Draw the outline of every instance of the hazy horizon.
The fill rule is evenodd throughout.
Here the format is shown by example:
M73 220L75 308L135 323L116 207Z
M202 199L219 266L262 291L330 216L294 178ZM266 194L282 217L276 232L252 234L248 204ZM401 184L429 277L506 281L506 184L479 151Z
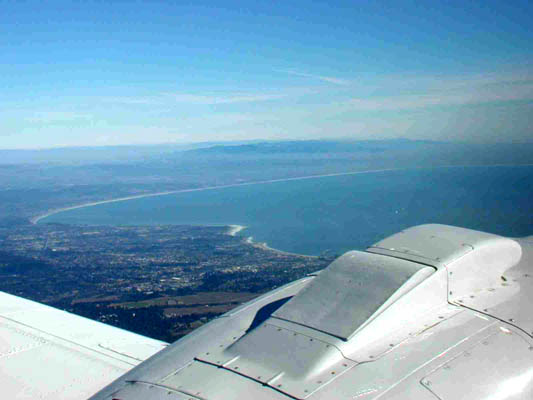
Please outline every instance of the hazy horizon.
M49 147L22 147L18 148L14 147L10 148L6 148L0 147L0 151L42 151L57 150L80 149L130 148L143 148L170 146L178 148L191 149L197 148L197 146L205 147L218 146L255 144L266 143L303 142L357 142L374 141L379 142L401 140L411 141L415 142L420 141L448 144L481 145L496 145L500 144L505 145L518 145L522 144L529 145L533 144L533 138L523 138L523 141L509 141L504 140L491 142L480 142L464 140L452 140L414 139L403 137L379 138L362 139L341 137L333 138L313 138L295 139L291 138L281 139L267 139L233 140L201 141L165 142L161 142L134 144L130 144L126 143L122 144L98 145L52 145Z

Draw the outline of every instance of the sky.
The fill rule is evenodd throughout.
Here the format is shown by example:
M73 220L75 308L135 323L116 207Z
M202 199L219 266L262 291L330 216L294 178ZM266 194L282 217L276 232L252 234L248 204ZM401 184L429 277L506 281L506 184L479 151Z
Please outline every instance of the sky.
M267 139L369 139L402 138L476 142L533 142L533 4L529 1L309 1L156 1L0 1L0 149L37 148Z

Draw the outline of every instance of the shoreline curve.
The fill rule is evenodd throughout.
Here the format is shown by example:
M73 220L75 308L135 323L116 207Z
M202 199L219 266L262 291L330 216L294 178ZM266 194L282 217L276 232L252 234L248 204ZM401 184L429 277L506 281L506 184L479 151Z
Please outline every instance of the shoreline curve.
M454 168L487 167L522 167L533 166L533 164L494 164L492 165L448 165L425 167L413 167L387 168L345 172L304 176L287 178L280 178L267 180L246 182L222 185L201 187L197 188L181 189L166 191L127 196L113 199L101 200L50 210L42 214L33 217L29 219L30 223L35 225L43 219L59 213L76 209L95 206L103 204L133 200L144 198L168 195L174 194L195 192L236 187L275 183L293 181L333 177L394 171L401 171L427 169Z
M51 210L43 214L38 215L30 219L30 223L35 225L41 220L59 213L76 209L95 206L103 204L160 196L183 193L187 193L236 187L292 181L314 179L330 177L345 176L393 171L400 171L432 169L451 168L497 167L527 167L533 166L533 164L495 164L491 165L448 165L425 167L415 167L387 168L336 173L304 176L288 178L282 178L259 181L245 182L232 184L185 189L181 189L168 191L142 194L92 202ZM302 257L316 258L319 256L308 255L288 252L270 247L266 242L254 242L252 236L243 239L244 241L254 247L275 252L281 254ZM231 236L236 236L237 233L247 228L246 226L230 224L226 233Z
M90 207L103 204L139 199L143 198L161 196L174 194L195 192L220 189L245 186L291 181L313 179L329 177L354 175L359 174L406 170L411 168L388 168L386 169L382 169L358 171L352 171L348 172L327 174L303 176L299 177L285 178L257 181L237 183L224 185L210 186L196 188L182 189L160 192L142 194L123 197L86 203L78 205L60 208L52 210L40 215L31 218L30 221L32 224L36 224L41 220L53 215L63 212L86 207Z

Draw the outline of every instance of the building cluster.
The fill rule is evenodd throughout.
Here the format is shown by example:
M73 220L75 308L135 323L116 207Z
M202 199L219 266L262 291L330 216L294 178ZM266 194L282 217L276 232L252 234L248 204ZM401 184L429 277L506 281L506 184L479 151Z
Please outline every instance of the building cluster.
M226 227L168 226L80 226L53 224L22 224L11 228L0 227L0 247L2 255L0 263L0 290L45 303L120 326L131 330L131 322L135 321L133 328L154 325L154 315L159 315L162 321L155 335L168 340L168 332L187 331L187 326L196 326L199 320L203 321L228 310L251 296L234 299L234 293L258 294L325 267L330 260L286 254L250 244L241 237L227 235ZM180 304L180 297L194 294L201 296L194 303ZM226 293L214 302L201 300L210 293ZM130 302L144 302L135 309ZM170 299L166 302L156 301L161 298ZM153 314L146 314L145 310L151 310ZM151 320L150 325L143 318ZM139 333L148 334L141 329Z

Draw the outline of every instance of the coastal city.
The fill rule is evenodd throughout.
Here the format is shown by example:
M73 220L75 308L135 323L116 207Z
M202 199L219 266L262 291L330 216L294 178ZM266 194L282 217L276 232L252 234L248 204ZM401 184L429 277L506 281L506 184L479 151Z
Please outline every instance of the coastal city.
M80 226L56 224L28 224L0 228L2 243L0 266L0 278L5 291L148 336L171 342L207 321L266 291L321 269L331 262L331 258L293 255L274 250L238 235L244 227L236 226L225 227L175 226Z

